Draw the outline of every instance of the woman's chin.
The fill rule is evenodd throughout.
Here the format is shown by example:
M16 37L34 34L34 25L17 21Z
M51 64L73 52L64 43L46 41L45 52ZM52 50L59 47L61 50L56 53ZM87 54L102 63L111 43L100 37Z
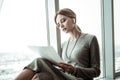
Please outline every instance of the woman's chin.
M64 31L64 33L68 33L68 31Z
M66 33L70 32L66 29L61 30L65 33Z

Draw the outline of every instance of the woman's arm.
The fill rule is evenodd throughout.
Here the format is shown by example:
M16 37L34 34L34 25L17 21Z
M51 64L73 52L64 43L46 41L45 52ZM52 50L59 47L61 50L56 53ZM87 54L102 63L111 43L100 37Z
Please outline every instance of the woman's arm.
M94 36L91 42L90 43L90 55L89 56L90 60L89 58L90 62L90 68L78 67L76 67L76 73L74 75L77 77L87 78L91 78L96 77L100 75L100 55L98 42L96 37Z

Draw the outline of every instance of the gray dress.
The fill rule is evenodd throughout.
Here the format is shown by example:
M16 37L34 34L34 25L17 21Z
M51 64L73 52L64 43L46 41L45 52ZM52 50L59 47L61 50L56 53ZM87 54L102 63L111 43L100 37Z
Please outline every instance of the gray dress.
M74 74L70 74L61 70L54 66L54 64L49 60L41 58L38 58L36 59L27 66L24 68L28 68L33 70L37 73L47 72L51 74L54 78L54 80L93 80L94 77L98 77L100 74L100 62L99 47L98 42L96 36L88 34L81 34L83 35L79 37L78 40L74 41L70 41L70 40L67 41L62 44L62 54L61 52L60 56L66 64L67 63L73 65L76 69L75 73Z

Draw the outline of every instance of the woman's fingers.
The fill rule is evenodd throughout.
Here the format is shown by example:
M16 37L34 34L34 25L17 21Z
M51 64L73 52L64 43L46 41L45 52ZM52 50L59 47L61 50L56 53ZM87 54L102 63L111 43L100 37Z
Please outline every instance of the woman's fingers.
M69 73L73 73L75 69L73 66L65 63L58 63L59 67L63 68L63 69Z
M59 63L58 62L58 66L62 68L66 68L67 66L67 65Z

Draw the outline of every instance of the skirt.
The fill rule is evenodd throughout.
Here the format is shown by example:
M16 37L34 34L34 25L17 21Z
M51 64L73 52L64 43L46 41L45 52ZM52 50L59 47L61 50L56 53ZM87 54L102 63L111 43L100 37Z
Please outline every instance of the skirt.
M37 58L30 63L30 64L25 67L25 68L33 70L35 73L40 74L39 77L40 78L44 78L46 80L77 80L76 77L72 76L72 75L65 72L55 66L53 62L52 64L52 61L49 60L44 58ZM40 76L43 75L44 74L44 76Z

